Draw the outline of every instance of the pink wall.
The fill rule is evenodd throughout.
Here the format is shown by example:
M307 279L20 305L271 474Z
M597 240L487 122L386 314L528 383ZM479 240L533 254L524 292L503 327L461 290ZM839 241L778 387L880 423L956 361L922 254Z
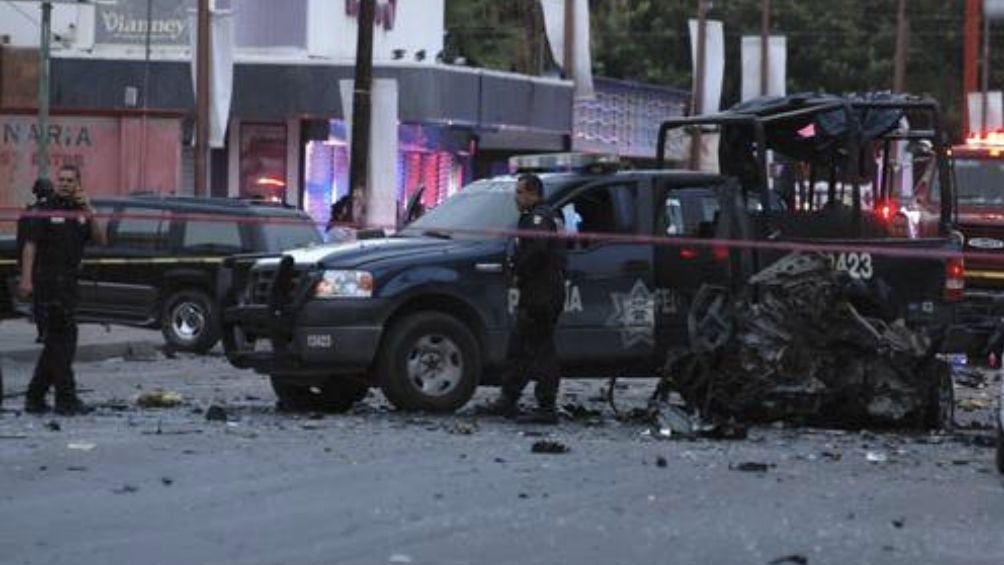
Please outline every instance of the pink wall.
M65 163L77 164L82 172L84 188L93 196L121 195L140 190L169 194L179 192L181 179L181 122L180 118L104 117L56 116L51 118L50 137L50 178L54 178L57 168ZM37 123L34 116L18 114L0 114L0 207L21 207L33 200L30 190L37 173ZM10 226L0 224L0 231L9 232Z

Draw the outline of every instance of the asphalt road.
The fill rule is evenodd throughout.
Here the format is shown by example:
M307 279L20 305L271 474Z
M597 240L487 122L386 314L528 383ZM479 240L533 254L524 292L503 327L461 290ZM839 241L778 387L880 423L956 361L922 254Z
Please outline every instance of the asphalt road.
M566 421L554 428L527 426L462 414L449 417L397 414L374 392L348 416L277 415L265 379L229 367L221 357L136 362L110 361L78 365L78 379L99 412L80 418L29 417L15 413L22 399L8 397L0 422L0 562L7 564L226 563L230 564L465 563L620 563L1004 564L1004 480L992 469L993 450L979 445L992 435L980 429L953 434L898 434L758 428L744 441L666 441L653 438L643 425L616 419L610 407L596 399L604 383L566 381L564 402L600 411L598 417ZM961 390L964 422L989 423L988 388ZM653 383L638 380L616 390L619 410L641 407ZM139 408L136 397L159 388L183 395L182 405L161 409ZM8 393L23 389L30 366L6 362ZM564 454L533 454L531 446L542 439L569 447ZM213 404L224 406L230 422L206 421L205 412Z

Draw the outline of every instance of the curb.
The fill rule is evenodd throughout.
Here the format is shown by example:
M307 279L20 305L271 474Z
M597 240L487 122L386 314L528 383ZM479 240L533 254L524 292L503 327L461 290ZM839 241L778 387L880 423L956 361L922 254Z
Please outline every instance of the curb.
M160 351L163 346L163 342L144 340L131 340L129 341L78 345L74 362L92 362L127 356L146 357ZM41 344L28 347L4 351L0 351L0 358L20 362L34 363L42 350Z

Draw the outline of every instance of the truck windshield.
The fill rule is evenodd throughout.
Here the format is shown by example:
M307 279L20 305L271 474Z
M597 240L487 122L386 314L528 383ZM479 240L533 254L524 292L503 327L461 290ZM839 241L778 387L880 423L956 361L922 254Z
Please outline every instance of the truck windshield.
M1004 161L970 158L957 158L954 164L957 183L958 199L960 203L977 205L984 204L1004 204Z
M265 245L265 251L272 252L284 251L295 248L304 247L322 242L321 237L318 230L312 222L306 219L301 222L294 221L288 218L282 218L280 222L262 224L262 235Z
M459 239L482 239L493 231L513 230L518 221L518 214L514 202L515 179L487 180L474 182L408 226L401 234L411 236L418 236L424 234L439 234Z

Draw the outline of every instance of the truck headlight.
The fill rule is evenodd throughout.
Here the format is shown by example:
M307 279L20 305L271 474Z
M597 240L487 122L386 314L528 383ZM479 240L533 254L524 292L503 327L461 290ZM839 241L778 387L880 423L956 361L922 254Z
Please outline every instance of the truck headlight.
M372 296L374 286L372 274L364 271L336 270L325 270L321 279L316 284L314 290L314 297L323 299L336 298L368 298Z

